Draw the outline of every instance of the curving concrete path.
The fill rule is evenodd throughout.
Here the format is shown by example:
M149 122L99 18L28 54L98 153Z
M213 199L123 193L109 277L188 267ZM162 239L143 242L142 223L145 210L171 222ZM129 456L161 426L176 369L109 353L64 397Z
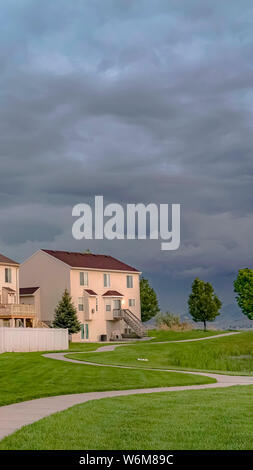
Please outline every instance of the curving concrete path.
M149 369L144 370L153 370L166 372L173 372L205 376L213 378L218 382L210 384L178 386L138 389L84 393L56 396L31 400L0 407L0 439L14 432L24 426L35 422L54 413L65 410L70 407L93 400L122 396L162 392L169 392L185 390L197 390L215 388L228 387L236 385L253 385L253 376L233 376L209 373L177 370ZM51 353L49 354L44 354L44 357L81 364L86 364L103 367L113 367L133 369L138 369L137 367L110 365L98 364L74 360L64 357L64 353ZM121 345L110 345L101 347L95 352L110 351ZM213 339L219 336L214 337L199 338L190 341L197 341L203 339ZM232 335L237 333L229 333L218 336ZM160 344L156 342L149 344ZM184 342L190 340L181 340Z

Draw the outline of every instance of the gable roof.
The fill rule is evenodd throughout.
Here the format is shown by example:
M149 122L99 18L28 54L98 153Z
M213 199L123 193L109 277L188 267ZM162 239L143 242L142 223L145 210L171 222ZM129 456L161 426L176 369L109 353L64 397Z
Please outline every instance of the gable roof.
M24 287L19 289L20 295L31 295L35 293L39 288L40 287Z
M19 263L18 263L7 257L1 254L0 255L0 264L13 265L19 266Z
M123 297L123 295L117 291L113 290L109 290L103 294L103 296L118 297Z
M91 289L83 289L91 296L97 296L97 293L95 292Z
M97 254L87 253L69 252L65 251L47 250L43 249L42 251L52 256L68 265L72 267L79 268L107 270L125 271L140 272L135 268L128 265L110 256Z

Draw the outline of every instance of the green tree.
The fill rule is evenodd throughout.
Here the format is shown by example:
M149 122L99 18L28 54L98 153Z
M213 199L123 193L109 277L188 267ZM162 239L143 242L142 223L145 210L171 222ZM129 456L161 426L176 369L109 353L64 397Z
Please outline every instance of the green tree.
M148 320L154 316L160 311L158 303L158 301L156 293L152 287L150 285L148 280L144 278L140 278L140 289L141 311L141 317L144 322Z
M66 288L62 297L62 298L59 302L55 311L55 317L53 323L53 328L68 328L69 334L77 333L81 330L81 325L78 320L77 315L77 311Z
M253 320L253 270L248 268L239 270L237 278L234 282L234 292L238 294L236 297L237 302L243 313L251 320Z
M203 322L204 326L204 330L206 330L206 321L214 321L215 319L220 313L219 311L222 305L222 303L214 292L214 290L212 286L209 282L205 282L197 278L196 278L192 285L192 291L190 295L188 300L189 312L195 322Z

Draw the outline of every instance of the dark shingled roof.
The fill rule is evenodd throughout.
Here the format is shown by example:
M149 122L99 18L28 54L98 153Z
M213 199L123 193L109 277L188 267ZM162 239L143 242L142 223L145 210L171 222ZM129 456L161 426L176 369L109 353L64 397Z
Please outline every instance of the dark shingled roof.
M79 268L107 270L115 270L126 271L139 272L138 270L110 256L104 255L95 254L87 253L69 252L65 251L45 250L41 250L46 253L67 264L72 267Z
M91 289L83 289L90 295L96 296L98 294L95 292Z
M40 287L22 287L24 288L20 288L20 295L31 295L35 293L39 288Z
M119 296L123 297L123 295L117 291L113 290L109 290L102 295L104 296Z
M19 265L19 263L16 263L18 262L11 260L13 259L8 258L5 256L1 254L0 255L0 263L6 264L8 265L12 264L15 265Z

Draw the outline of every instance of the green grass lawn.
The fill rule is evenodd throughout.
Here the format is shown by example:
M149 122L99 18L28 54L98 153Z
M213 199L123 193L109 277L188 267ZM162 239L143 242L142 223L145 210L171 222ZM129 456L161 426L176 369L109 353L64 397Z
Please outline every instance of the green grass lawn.
M66 350L71 352L78 351L93 351L102 346L108 345L112 343L105 342L103 343L74 343L70 342L69 345L69 350ZM115 342L115 344L121 344L116 342ZM54 350L53 352L55 352Z
M150 338L150 342L176 341L181 340L187 339L204 338L210 336L216 336L227 332L223 330L215 331L192 330L180 332L168 330L155 330L148 330L148 335ZM87 351L91 351L95 350L100 347L111 344L122 344L118 342L83 343L73 343L69 342L69 351L72 352ZM136 340L132 340L127 343L135 344L139 344L140 341Z
M25 427L0 442L0 450L12 449L23 450L73 449L84 450L97 449L101 450L108 449L132 450L139 449L156 450L187 449L236 450L253 449L253 409L252 405L253 391L253 386L239 386L226 389L220 389L163 393L104 399L76 406Z
M236 335L194 342L176 344L174 343L168 344L142 343L134 345L119 347L113 352L104 352L81 354L74 354L70 357L81 360L109 364L128 365L143 368L151 368L205 370L236 374L253 375L253 332L244 332ZM147 363L138 359L148 359Z
M226 331L221 331L223 330L217 331L206 331L195 329L193 330L185 331L179 332L181 331L161 330L150 330L148 331L148 335L149 337L153 337L155 338L150 340L153 342L166 341L175 341L188 339L205 338L203 337L215 336L217 335L226 333Z
M0 406L35 398L65 394L107 390L128 389L166 386L205 383L211 382L207 377L173 373L139 370L126 370L122 369L81 365L63 362L43 357L41 353L5 353L0 355Z

